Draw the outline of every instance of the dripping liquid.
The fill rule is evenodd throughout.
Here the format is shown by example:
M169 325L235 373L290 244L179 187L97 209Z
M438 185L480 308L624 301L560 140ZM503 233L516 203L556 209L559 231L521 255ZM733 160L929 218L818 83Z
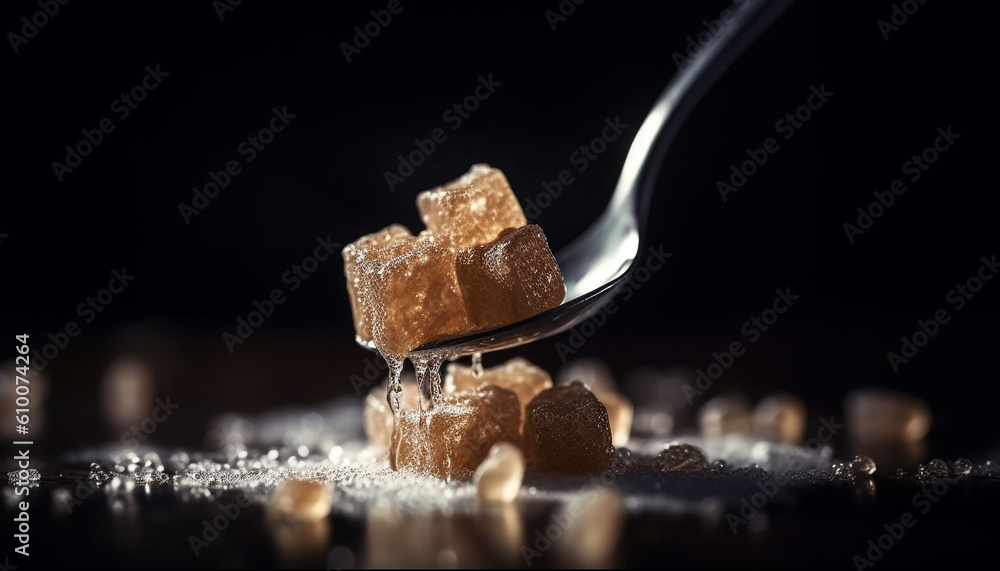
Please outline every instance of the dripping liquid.
M410 357L415 373L419 395L418 414L420 418L419 422L426 430L430 430L431 410L442 403L443 391L443 383L440 371L446 355L435 354L428 357L414 358ZM396 463L402 438L399 428L401 409L401 399L403 391L401 375L405 357L383 356L388 366L387 399L393 418L393 429L390 441L391 452L389 455L390 465L393 470L399 469Z
M478 352L472 355L472 373L473 377L477 379L482 378L484 371L482 361L482 354Z

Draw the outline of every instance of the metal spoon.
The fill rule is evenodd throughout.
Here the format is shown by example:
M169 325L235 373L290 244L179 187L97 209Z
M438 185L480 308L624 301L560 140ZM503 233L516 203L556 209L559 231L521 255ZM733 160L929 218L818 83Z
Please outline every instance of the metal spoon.
M631 146L611 201L595 223L556 256L563 275L567 291L565 300L560 306L511 325L462 337L424 345L410 353L414 361L436 357L450 359L466 355L506 349L562 333L598 313L620 290L641 262L640 253L646 249L645 231L650 201L663 156L682 124L703 94L756 37L795 0L745 0L732 8L737 18L724 26L718 35L699 51L670 82L643 122ZM365 348L374 349L372 344L358 340Z

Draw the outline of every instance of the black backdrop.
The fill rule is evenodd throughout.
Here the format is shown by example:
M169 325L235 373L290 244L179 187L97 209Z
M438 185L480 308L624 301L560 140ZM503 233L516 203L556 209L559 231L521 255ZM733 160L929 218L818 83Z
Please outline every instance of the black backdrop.
M342 50L386 3L267 3L248 0L223 13L208 2L68 3L24 44L3 49L6 135L0 249L3 271L2 335L28 332L36 349L73 319L82 329L47 367L55 385L47 446L59 448L110 438L98 420L96 388L103 366L121 351L144 351L157 366L158 392L182 404L185 422L167 422L157 439L190 443L209 416L227 410L252 412L286 404L310 404L353 391L347 377L362 372L368 355L355 345L339 257L326 261L294 292L281 275L312 252L318 237L342 244L394 221L419 230L414 196L482 161L504 169L521 201L534 200L563 169L574 170L574 181L536 218L556 251L592 222L608 200L632 138L653 101L677 69L676 57L724 11L723 2L674 3L584 2L553 28L545 10L559 10L556 0L527 5L409 2L348 63ZM885 39L877 21L893 17L892 2L799 2L709 91L671 149L651 210L650 241L675 255L576 354L607 359L619 377L636 364L705 366L732 341L747 340L740 327L787 287L802 298L736 362L715 390L739 384L754 396L782 386L803 395L814 414L839 412L844 393L863 383L902 388L930 400L937 419L932 449L955 458L995 445L991 419L997 399L997 281L989 282L959 312L945 299L950 290L976 273L982 256L996 255L997 7L991 3L925 3ZM851 244L842 227L904 175L903 164L949 127L961 137ZM885 357L941 306L953 317L911 361L894 372ZM288 298L232 355L221 336L276 287ZM723 201L716 184L770 136L781 145L739 190ZM187 224L178 208L233 159L244 169ZM107 116L114 128L60 183L51 166ZM136 279L88 324L75 309L123 267ZM440 126L448 137L392 191L383 175ZM617 117L629 127L580 173L571 156ZM268 124L274 108L296 116L250 163L238 145ZM833 93L787 141L775 122L809 100L811 86ZM486 358L487 366L519 353L554 371L562 363L555 344L567 336ZM500 83L459 126L445 111L474 93L481 76ZM161 83L125 115L118 98L143 80L147 66L163 71ZM16 34L39 8L31 1L4 3L4 31Z

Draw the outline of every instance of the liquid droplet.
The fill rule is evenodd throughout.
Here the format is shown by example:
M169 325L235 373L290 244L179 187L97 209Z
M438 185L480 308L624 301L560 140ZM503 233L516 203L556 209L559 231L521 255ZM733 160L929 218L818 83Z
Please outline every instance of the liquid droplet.
M472 373L473 377L477 379L482 378L484 371L482 361L482 354L477 352L472 355Z
M947 463L940 459L932 459L926 466L926 470L929 476L936 479L946 477L948 474L949 469Z
M953 468L956 474L962 476L966 476L970 474L972 469L972 462L965 458L958 458L954 463Z
M440 372L442 364L444 360L443 356L439 355L432 355L428 361L428 381L430 388L432 403L436 406L442 404L443 392L443 382Z
M424 359L410 359L413 365L417 383L419 396L419 402L420 410L429 410L430 404L426 402L425 395L430 392L430 388L427 383L428 360Z
M691 473L709 469L709 465L704 453L696 447L686 444L670 445L660 452L655 461L656 465L664 472L681 473Z
M847 464L839 462L832 465L831 470L831 479L834 481L847 481L854 482L854 473L851 467Z
M390 357L385 357L389 370L389 377L387 385L387 400L391 411L392 411L394 418L398 416L402 391L402 386L400 378L403 364L403 360Z
M922 483L929 483L933 481L933 477L925 464L918 467L915 477L918 481Z
M854 473L859 476L865 476L874 474L877 468L876 464L870 457L862 455L857 455L852 461L850 465Z

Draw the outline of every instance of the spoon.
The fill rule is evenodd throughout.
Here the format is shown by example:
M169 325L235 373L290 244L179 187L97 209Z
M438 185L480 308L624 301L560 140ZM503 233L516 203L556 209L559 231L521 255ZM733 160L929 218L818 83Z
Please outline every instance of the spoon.
M594 224L556 256L566 285L566 300L559 306L519 322L495 329L424 345L413 351L410 356L415 361L437 358L454 359L462 356L506 349L562 333L600 312L630 279L633 272L644 260L640 255L647 248L645 233L650 201L663 156L682 124L703 94L756 37L795 0L744 0L741 6L734 4L735 19L724 25L719 34L698 52L669 83L643 122L629 150L619 179L609 204ZM374 349L373 344L359 341L367 348Z

